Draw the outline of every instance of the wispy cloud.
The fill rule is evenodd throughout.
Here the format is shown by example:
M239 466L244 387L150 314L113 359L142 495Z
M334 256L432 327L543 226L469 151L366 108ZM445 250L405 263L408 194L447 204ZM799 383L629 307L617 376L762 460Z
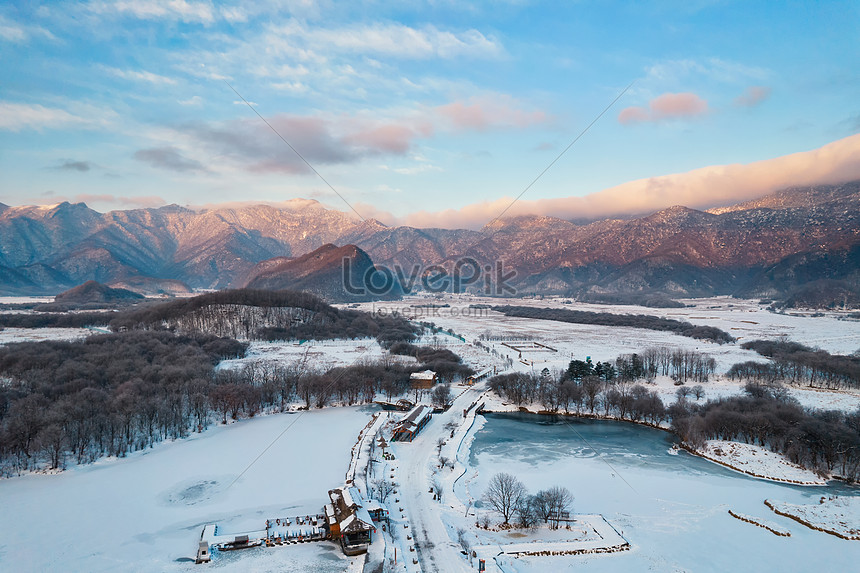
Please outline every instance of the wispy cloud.
M203 104L203 98L196 95L186 100L178 100L178 104L186 106L197 106Z
M467 101L457 101L437 107L435 111L455 129L483 131L493 128L515 127L522 128L549 122L547 114L539 110L524 110L521 103L509 96L498 94L494 95L472 98Z
M475 29L458 32L443 30L431 25L418 28L398 23L377 23L336 28L311 27L296 20L285 25L271 28L271 32L286 42L296 41L329 50L354 54L383 55L388 57L405 59L452 58L497 58L505 53L500 42L491 36L487 36Z
M771 88L766 86L750 86L739 96L734 101L734 105L741 107L753 107L758 105L764 101L770 96Z
M55 169L69 171L86 172L90 171L93 167L92 163L88 161L78 161L68 160L55 167Z
M154 84L162 84L173 85L177 83L175 79L145 71L131 70L124 70L116 68L104 67L105 71L114 76L123 79L134 81L144 82Z
M61 128L71 126L78 126L90 124L90 120L62 109L47 107L37 104L25 104L0 101L0 130L7 130L16 132L27 129Z
M703 115L708 112L708 105L706 101L694 93L686 92L684 93L665 93L651 100L647 108L636 106L626 108L619 113L618 117L619 123L626 124L653 121L658 121L682 118L690 118Z
M208 2L196 2L184 0L113 0L111 1L93 1L88 4L88 8L95 13L127 15L146 20L155 20L162 19L177 20L190 23L212 24L215 20L215 15L212 5Z
M40 37L56 41L56 37L48 30L40 26L29 24L25 24L13 21L6 18L0 14L0 40L12 43L25 44L34 37Z
M186 158L177 148L168 146L137 150L134 154L134 158L150 165L156 168L179 172L201 171L205 171L204 166L199 162L193 159Z

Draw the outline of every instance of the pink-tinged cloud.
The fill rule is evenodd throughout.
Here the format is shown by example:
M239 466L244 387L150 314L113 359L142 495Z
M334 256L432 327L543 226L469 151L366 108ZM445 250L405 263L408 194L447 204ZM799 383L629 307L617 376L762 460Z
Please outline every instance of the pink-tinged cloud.
M743 94L734 99L734 103L736 106L743 107L753 107L759 104L768 98L771 92L771 88L764 86L751 86L746 89Z
M703 115L708 111L707 101L696 94L689 92L682 93L665 93L649 101L648 109L636 106L626 108L619 113L618 119L620 123L625 124L683 118L688 118Z
M494 128L523 128L548 122L549 117L541 110L522 110L517 101L508 96L494 96L490 97L472 98L467 101L457 101L434 108L437 114L455 130L467 130L484 131Z
M531 214L552 216L567 219L595 219L622 215L645 214L677 205L700 209L724 206L761 197L777 190L793 186L828 184L860 179L860 133L834 142L817 149L747 164L736 164L705 167L688 172L636 180L581 197L517 201L506 213L506 217ZM478 203L440 212L417 212L406 217L400 222L417 227L480 228L498 216L511 203L511 198L503 198L492 202Z
M371 150L382 153L403 154L408 151L416 134L415 130L406 125L390 124L375 126L370 126L344 137L344 142L359 148Z

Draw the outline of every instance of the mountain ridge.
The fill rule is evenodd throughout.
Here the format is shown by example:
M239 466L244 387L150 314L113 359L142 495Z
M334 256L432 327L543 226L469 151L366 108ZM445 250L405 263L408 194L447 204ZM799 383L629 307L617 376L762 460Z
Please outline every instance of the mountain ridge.
M783 296L803 284L792 272L793 265L803 265L803 281L825 278L842 281L860 290L860 274L853 256L841 256L860 243L860 180L841 184L788 188L756 200L704 211L678 205L630 219L604 219L582 224L552 217L528 215L501 219L480 230L387 226L375 220L360 221L343 212L328 209L313 200L296 199L277 205L264 204L215 206L197 211L175 205L99 213L80 203L0 208L0 292L11 294L54 294L91 279L106 283L145 278L181 281L194 288L222 288L241 285L258 264L271 259L302 257L326 245L353 245L369 256L371 265L401 268L405 272L438 264L450 270L462 257L471 257L482 266L499 262L518 272L513 284L520 293L636 292L665 291L677 296L744 293L749 296ZM826 276L817 277L810 260L828 260ZM768 271L783 277L778 282L768 277Z

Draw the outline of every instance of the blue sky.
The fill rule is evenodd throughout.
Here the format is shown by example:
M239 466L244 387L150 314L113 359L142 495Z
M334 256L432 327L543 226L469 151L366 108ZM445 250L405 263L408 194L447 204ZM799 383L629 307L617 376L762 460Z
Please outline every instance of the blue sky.
M825 182L860 176L860 43L860 4L856 2L798 3L750 2L491 2L289 2L215 3L190 0L63 3L8 2L0 6L0 202L13 205L83 200L99 211L174 203L196 206L249 201L277 202L303 196L343 210L348 208L231 90L231 85L293 145L362 216L419 225L480 226L511 201L632 81L634 85L524 196L513 211L588 217L644 211L676 203L705 207L759 195L784 185Z

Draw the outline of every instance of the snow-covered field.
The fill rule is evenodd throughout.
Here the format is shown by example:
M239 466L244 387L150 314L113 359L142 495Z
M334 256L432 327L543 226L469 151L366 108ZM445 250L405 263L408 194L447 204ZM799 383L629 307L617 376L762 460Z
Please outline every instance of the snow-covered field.
M218 523L225 533L261 529L267 516L317 513L328 498L327 490L343 484L353 444L374 410L366 407L350 407L261 417L217 427L184 440L163 444L123 459L110 459L55 475L29 475L0 481L0 571L200 571L200 567L184 559L194 558L201 531L206 523ZM343 571L350 563L332 543L319 543L220 554L206 569L241 571ZM255 458L283 432L279 440L254 463Z
M795 517L802 523L853 540L860 540L860 496L836 496L826 497L822 496L817 503L799 504L768 500L767 505L775 512Z
M375 339L340 339L335 340L296 342L251 342L245 357L240 359L226 360L219 363L218 368L227 369L239 369L250 363L264 363L272 365L303 365L308 371L324 371L334 367L345 366L377 361L385 357L391 360L414 363L415 359L411 357L389 355Z
M54 296L0 296L0 304L20 304L43 303L49 303L54 302Z
M0 330L0 345L21 342L36 342L50 340L57 340L64 341L79 340L96 333L94 330L83 328L39 328L35 329L21 328L12 328L8 327Z
M840 390L829 390L817 389L799 386L787 386L789 394L799 402L803 407L826 410L841 410L847 412L853 412L860 408L860 391L852 389ZM693 395L687 397L687 401L702 403L710 399L718 399L743 394L744 383L723 377L717 376L702 384L704 396L697 401ZM644 383L648 389L656 391L666 405L676 402L676 392L678 388L670 377L656 377L653 383Z
M728 332L741 341L755 339L774 339L785 336L793 340L837 354L848 354L860 350L860 322L847 318L848 312L827 311L820 317L813 317L810 313L776 314L755 300L720 297L679 300L689 306L685 308L661 309L627 305L606 305L576 302L562 297L503 299L458 295L446 295L439 298L424 296L408 296L403 301L362 304L360 309L387 312L395 309L473 338L485 332L501 335L508 332L520 334L529 332L528 319L511 318L483 309L469 308L475 304L494 306L504 304L626 314L644 314L689 321L694 324L714 326ZM551 323L548 328L535 328L535 337L543 335L562 340L568 335L580 335L579 345L569 348L579 358L590 354L595 361L613 358L621 353L638 351L648 346L663 344L681 348L697 347L711 353L719 345L646 330ZM413 305L431 304L449 304L448 308L417 308ZM714 353L719 363L722 353ZM752 356L744 352L735 356ZM588 340L592 336L597 336L597 340ZM599 350L608 345L604 353ZM553 335L560 328L560 333Z

